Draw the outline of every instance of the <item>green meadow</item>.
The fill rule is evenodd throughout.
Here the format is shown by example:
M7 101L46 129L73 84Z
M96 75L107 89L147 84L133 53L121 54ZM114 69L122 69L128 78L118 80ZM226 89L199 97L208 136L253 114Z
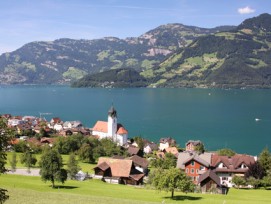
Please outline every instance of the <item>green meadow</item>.
M4 204L36 204L51 203L49 204L75 203L79 204L90 203L108 204L119 203L130 204L139 203L182 203L186 204L191 203L216 204L240 204L271 203L270 191L266 190L244 190L230 189L228 195L205 194L191 193L186 194L180 192L176 192L174 201L170 199L170 193L163 192L159 192L155 190L143 187L108 184L98 180L75 181L69 180L63 185L59 185L55 190L50 187L50 183L45 183L41 181L40 177L10 175L4 174L0 176L0 187L7 189L10 196L10 199Z

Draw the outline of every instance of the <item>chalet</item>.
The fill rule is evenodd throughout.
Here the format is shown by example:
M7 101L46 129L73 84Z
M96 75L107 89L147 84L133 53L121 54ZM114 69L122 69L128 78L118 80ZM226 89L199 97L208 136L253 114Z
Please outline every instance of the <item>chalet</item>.
M195 140L189 140L185 145L186 152L187 151L195 151L195 148L201 144L202 144L202 142L198 140L194 141Z
M195 152L191 153L192 152L182 152L178 154L177 167L185 171L186 174L191 177L193 182L196 184L198 183L199 176L204 173L208 170L210 169L211 159L212 153L207 153L199 154Z
M149 163L148 160L137 155L135 155L129 158L129 159L133 161L133 164L137 170L145 174L149 173L148 172L148 167Z
M161 138L159 142L160 142L159 147L160 150L162 151L167 148L172 146L176 146L176 141L170 137L166 138Z
M128 133L128 132L121 124L117 123L117 112L114 108L113 105L108 112L108 120L107 122L103 121L97 121L92 130L92 135L100 136L99 137L100 139L105 138L109 138L111 139L119 145L123 146L123 145L127 143Z
M220 179L215 173L213 170L209 170L204 173L205 174L200 175L198 182L202 193L210 192L213 193L223 194L227 194L228 188L222 185L221 186Z
M95 174L94 178L101 178L105 181L111 183L119 184L123 184L138 185L143 183L143 179L145 175L134 168L133 161L128 159L118 159L106 158L100 157L98 163L96 167L94 167Z
M240 176L244 176L244 174L248 171L248 167L252 164L255 163L255 159L253 156L238 154L235 155L231 157L226 156L212 155L212 160L211 164L212 168L214 168L216 173L219 177L222 185L224 185L228 187L232 187L234 184L232 183L232 179L235 175Z

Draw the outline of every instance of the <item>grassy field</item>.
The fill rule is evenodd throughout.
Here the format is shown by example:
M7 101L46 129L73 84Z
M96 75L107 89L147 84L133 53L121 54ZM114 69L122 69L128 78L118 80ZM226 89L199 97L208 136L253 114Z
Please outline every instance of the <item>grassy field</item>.
M79 204L90 203L108 204L119 203L127 204L146 203L179 203L186 204L191 203L214 204L252 204L259 203L263 204L267 203L271 203L270 191L264 190L244 190L230 189L229 194L227 195L203 194L185 194L178 192L175 193L176 196L174 200L170 200L170 193L160 192L154 190L138 187L120 185L108 184L98 180L89 180L81 182L68 180L64 185L59 185L59 188L53 190L50 186L50 183L45 183L41 181L40 177L21 176L13 175L0 175L0 187L8 189L10 198L5 204L23 204L25 203L30 204L35 203L40 204L47 203L54 204L75 203Z
M86 163L79 161L79 163L78 164L83 172L87 172L91 174L94 173L93 169L96 165L97 164L92 164ZM24 165L20 163L20 157L21 153L16 153L17 157L17 163L16 168L27 168ZM66 165L68 161L69 157L69 155L61 155L63 160L64 168L66 168ZM6 167L9 168L10 168L10 166L9 159L10 161L12 157L12 153L10 152L9 152L7 154L7 162ZM36 157L38 161L34 167L32 168L39 168L38 165L39 159L40 161L41 154L35 154Z

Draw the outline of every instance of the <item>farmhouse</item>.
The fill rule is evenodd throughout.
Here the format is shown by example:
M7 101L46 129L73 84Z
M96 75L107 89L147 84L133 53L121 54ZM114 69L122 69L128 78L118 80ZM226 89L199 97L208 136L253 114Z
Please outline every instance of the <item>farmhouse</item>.
M95 174L95 178L100 178L109 183L119 184L123 184L138 185L143 183L143 178L145 174L137 170L134 165L132 160L128 159L116 159L110 158L100 157L98 162L98 166L94 167Z

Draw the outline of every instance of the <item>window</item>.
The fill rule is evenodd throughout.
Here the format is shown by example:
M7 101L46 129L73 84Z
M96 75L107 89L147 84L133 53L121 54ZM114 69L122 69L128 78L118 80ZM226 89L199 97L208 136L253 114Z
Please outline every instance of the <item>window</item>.
M189 169L187 167L186 169L186 173L189 173Z
M205 167L201 165L200 168L200 170L205 170Z
M191 161L191 166L194 166L194 161Z
M222 177L222 180L228 180L228 178L226 177Z
M197 175L199 172L199 170L197 168L196 171Z
M194 169L193 168L190 170L193 175L194 173Z

